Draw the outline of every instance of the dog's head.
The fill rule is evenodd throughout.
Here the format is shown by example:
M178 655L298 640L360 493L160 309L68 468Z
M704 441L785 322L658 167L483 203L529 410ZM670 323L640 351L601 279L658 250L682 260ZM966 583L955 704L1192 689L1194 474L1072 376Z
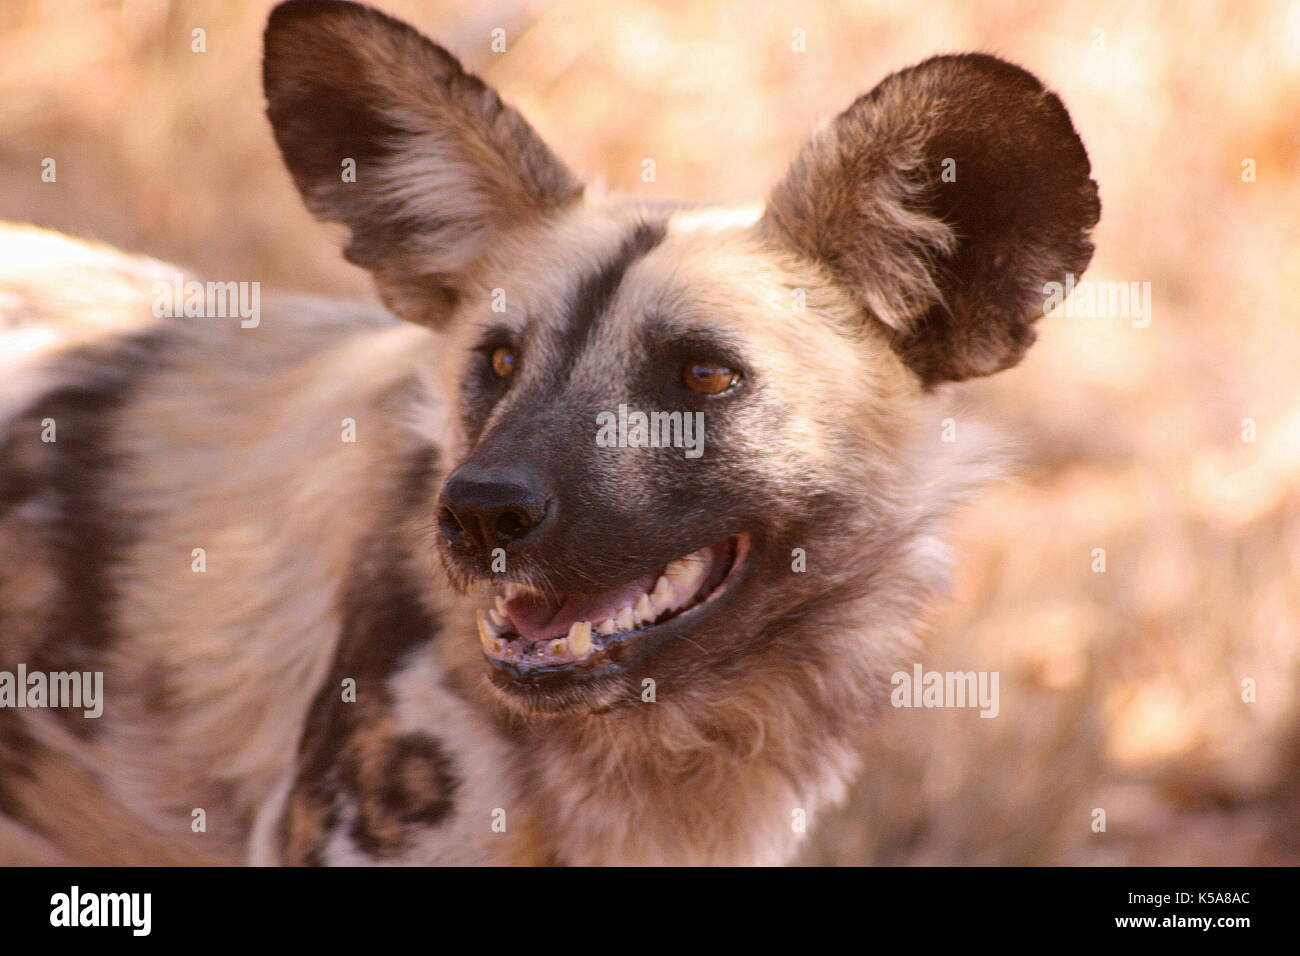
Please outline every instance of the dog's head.
M454 579L482 596L480 635L495 685L532 709L599 708L639 698L645 678L678 688L737 675L790 633L789 623L840 595L863 596L923 525L926 443L917 438L929 394L938 384L996 372L1020 360L1043 310L1044 285L1086 268L1099 205L1086 153L1061 102L1026 71L988 55L942 56L889 76L811 139L763 206L748 210L685 208L590 197L520 115L446 52L403 24L356 4L304 0L278 6L266 32L265 84L276 141L311 210L350 229L347 258L371 271L390 310L445 333L459 438L436 508L446 563Z

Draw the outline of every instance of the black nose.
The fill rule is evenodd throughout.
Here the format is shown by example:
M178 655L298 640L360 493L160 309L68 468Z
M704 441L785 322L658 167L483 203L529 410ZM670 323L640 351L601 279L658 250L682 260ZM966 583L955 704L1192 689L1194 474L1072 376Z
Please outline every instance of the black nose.
M439 521L443 533L450 542L460 542L485 550L508 547L521 541L536 530L547 515L547 497L527 475L509 471L486 471L463 468L453 474L445 484L441 495Z

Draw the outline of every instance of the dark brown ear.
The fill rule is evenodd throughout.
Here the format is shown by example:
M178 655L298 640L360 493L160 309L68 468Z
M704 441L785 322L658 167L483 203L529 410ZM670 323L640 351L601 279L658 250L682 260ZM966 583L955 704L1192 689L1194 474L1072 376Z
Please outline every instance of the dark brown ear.
M334 0L291 0L273 9L265 34L263 76L269 116L283 158L311 211L322 219L341 222L351 230L346 258L372 271L387 306L407 319L436 326L455 299L458 280L503 230L577 200L583 189L525 121L478 78L466 73L454 57L404 24L362 5Z
M1099 219L1100 205L1087 154L1061 101L1028 72L990 55L939 56L890 76L858 100L808 143L770 198L762 227L821 264L855 296L867 313L892 329L895 349L927 386L991 373L1016 364L1035 337L1031 323L1044 312L1045 284L1085 270L1093 250L1088 233Z

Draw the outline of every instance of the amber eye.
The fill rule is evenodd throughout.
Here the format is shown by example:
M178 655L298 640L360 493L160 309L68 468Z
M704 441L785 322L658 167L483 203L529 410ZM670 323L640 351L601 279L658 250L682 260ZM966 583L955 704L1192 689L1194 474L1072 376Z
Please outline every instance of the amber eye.
M501 378L508 378L514 371L517 364L517 356L513 349L504 346L494 349L491 355L491 362L494 373Z
M702 394L719 394L731 387L739 378L739 374L730 368L719 363L711 361L690 361L685 366L683 372L684 384L693 391Z

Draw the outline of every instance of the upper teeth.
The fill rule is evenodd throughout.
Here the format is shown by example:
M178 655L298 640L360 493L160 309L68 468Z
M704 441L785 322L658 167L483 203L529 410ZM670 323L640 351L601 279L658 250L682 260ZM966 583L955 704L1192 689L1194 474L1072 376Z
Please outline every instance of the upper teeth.
M541 656L565 660L578 660L593 653L592 635L611 636L654 621L666 612L681 608L695 596L701 586L710 565L710 550L706 548L669 563L648 593L643 593L606 619L597 622L583 621L574 622L565 637L540 641L531 645L530 652ZM511 654L510 638L504 636L508 622L506 601L524 594L539 595L543 592L524 584L509 582L504 587L504 594L497 597L493 608L477 613L480 638L485 650L496 657Z

